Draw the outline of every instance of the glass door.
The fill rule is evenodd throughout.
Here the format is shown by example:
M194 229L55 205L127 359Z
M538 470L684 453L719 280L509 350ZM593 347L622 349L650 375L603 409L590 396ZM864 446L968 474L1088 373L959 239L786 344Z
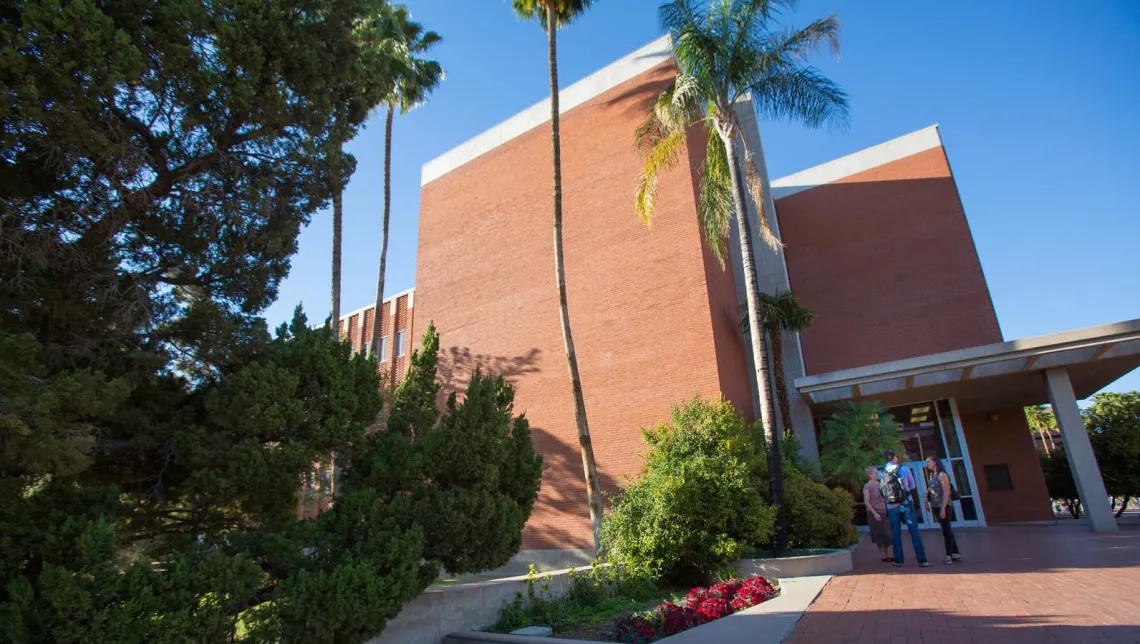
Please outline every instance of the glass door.
M940 400L936 403L938 414L938 420L946 449L947 457L944 461L952 483L960 495L960 499L952 503L955 515L953 526L967 526L971 527L980 525L976 495L970 474L970 467L963 450L959 424L955 421L953 408L949 400Z
M937 528L938 524L926 504L929 474L925 468L925 459L931 457L941 460L961 498L951 503L954 513L953 526L979 526L976 500L968 465L963 453L961 436L949 400L940 400L891 408L889 412L901 426L900 436L906 457L904 465L911 470L916 482L916 504L920 526L924 528Z

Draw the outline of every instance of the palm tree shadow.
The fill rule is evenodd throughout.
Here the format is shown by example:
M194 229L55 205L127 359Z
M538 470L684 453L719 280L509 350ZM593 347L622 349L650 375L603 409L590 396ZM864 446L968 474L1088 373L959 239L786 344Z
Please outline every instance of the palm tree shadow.
M527 549L587 549L593 547L582 460L578 445L567 442L541 428L531 426L532 440L536 450L543 455L542 486L529 523L524 530L522 548ZM619 480L599 467L599 484L605 497L620 490Z
M445 350L440 350L437 371L437 377L442 387L444 395L454 392L461 392L465 391L475 370L479 369L485 374L500 375L509 382L514 382L521 376L540 372L539 364L541 357L541 348L532 348L523 355L513 356L496 356L489 354L475 353L468 347L452 346Z

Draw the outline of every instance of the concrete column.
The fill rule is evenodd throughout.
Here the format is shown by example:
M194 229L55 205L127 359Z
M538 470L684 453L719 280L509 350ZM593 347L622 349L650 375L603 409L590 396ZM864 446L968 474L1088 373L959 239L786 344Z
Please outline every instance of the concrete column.
M1082 419L1067 370L1061 367L1044 371L1045 382L1050 402L1059 427L1066 456L1086 515L1094 531L1101 532L1118 531L1118 526L1112 512L1105 486Z

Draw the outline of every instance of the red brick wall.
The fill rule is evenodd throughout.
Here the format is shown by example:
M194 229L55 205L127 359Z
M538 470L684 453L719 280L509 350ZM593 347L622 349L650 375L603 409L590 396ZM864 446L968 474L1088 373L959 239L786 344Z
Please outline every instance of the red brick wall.
M1014 409L997 412L995 421L990 413L962 415L962 424L980 494L981 503L987 522L995 524L1013 522L1053 520L1053 516L1038 454L1022 410ZM985 465L1008 464L1013 490L990 492L985 473Z
M1001 333L961 203L943 148L939 146L776 201L791 286L803 304L817 314L814 325L802 335L802 347L808 375L1002 341Z
M662 178L655 224L648 230L634 215L632 197L641 162L633 143L633 132L673 72L664 64L562 115L564 240L570 314L600 478L605 489L613 491L624 476L639 472L643 445L637 428L665 418L671 405L698 394L714 395L723 390L712 308L725 306L726 277L711 269L697 229L691 165L684 160ZM545 456L541 493L522 543L524 548L582 548L591 546L585 491L560 327L553 268L549 123L542 125L453 170L422 188L417 273L415 337L433 320L441 337L441 375L448 387L461 389L466 375L478 363L504 373L516 384L515 411L527 413L536 446Z

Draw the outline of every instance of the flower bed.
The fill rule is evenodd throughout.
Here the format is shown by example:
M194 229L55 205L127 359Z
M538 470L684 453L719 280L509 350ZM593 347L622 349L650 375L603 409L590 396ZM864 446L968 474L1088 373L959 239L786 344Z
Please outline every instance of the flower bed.
M643 614L635 614L618 621L615 627L615 639L619 642L634 644L643 644L693 628L771 599L780 591L763 577L754 577L742 581L732 580L718 583L711 586L694 588L688 593L680 604L665 602Z

